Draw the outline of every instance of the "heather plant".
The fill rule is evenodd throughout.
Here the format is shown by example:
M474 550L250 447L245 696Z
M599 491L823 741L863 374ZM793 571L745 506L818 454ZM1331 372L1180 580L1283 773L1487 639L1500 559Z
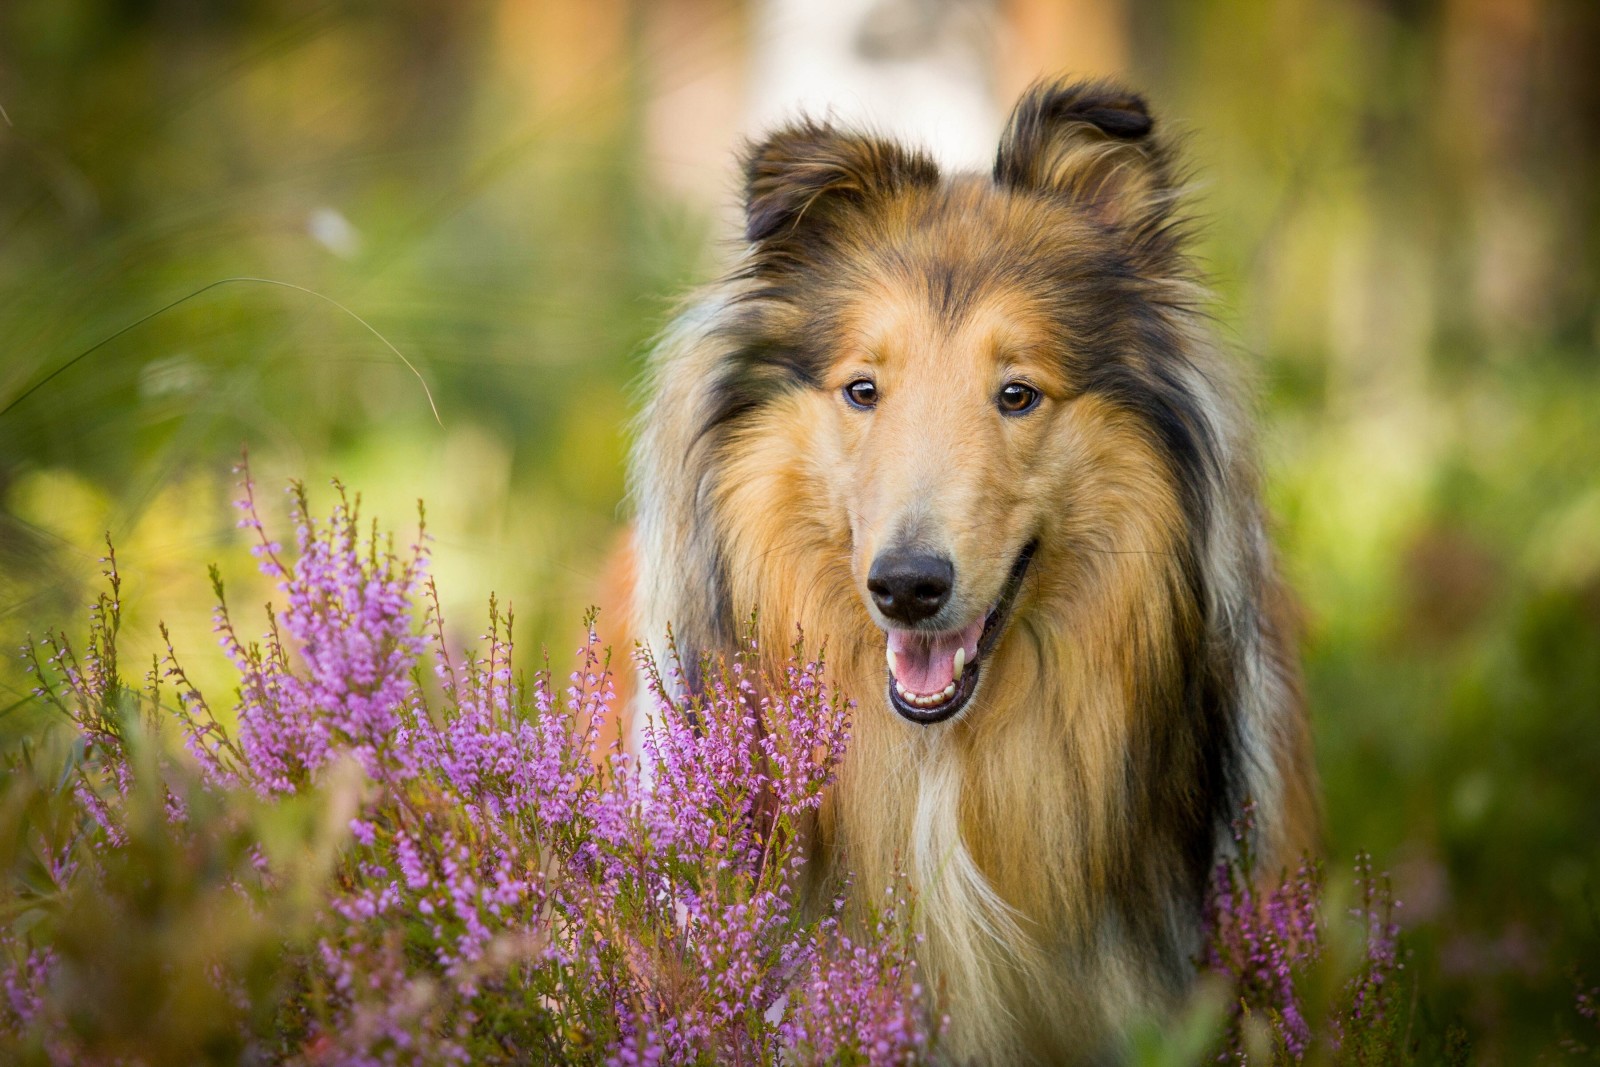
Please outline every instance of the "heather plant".
M304 490L293 489L294 548L288 552L268 535L246 475L241 520L281 598L258 640L243 636L215 569L217 635L240 681L226 715L190 682L170 641L138 691L124 684L117 657L121 579L112 555L82 654L61 634L28 647L38 693L71 723L68 737L18 755L4 798L7 884L0 891L0 1053L37 1063L253 1062L306 1064L569 1063L914 1063L932 1056L937 1034L906 932L910 899L894 886L872 915L846 921L836 891L802 883L804 830L847 744L851 708L798 641L786 666L767 670L752 641L730 658L696 664L702 682L690 695L674 651L664 669L643 660L653 699L637 758L600 740L616 703L609 662L592 629L564 686L547 664L528 678L516 668L513 613L492 601L481 650L461 656L448 650L422 524L406 550L362 520L358 501L340 488L330 517L314 519Z
M1569 1057L1600 1061L1600 986L1587 986L1580 981L1574 997L1574 1008L1579 1020L1577 1033L1564 1037L1561 1042L1561 1048Z
M1219 1061L1282 1064L1308 1062L1363 1065L1410 1063L1417 1057L1409 1038L1411 1006L1401 1005L1404 959L1395 912L1399 907L1387 876L1375 874L1370 855L1358 854L1352 875L1353 898L1342 923L1336 914L1344 895L1325 892L1323 867L1309 857L1277 881L1260 879L1252 853L1253 805L1248 805L1233 829L1235 853L1215 867L1207 904L1205 944L1199 961L1202 969L1224 977L1231 992Z

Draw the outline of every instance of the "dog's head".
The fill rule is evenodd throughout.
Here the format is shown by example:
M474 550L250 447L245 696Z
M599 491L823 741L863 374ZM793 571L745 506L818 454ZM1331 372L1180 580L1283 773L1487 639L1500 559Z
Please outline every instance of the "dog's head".
M753 147L747 159L748 295L736 329L742 341L718 387L712 424L733 424L781 393L805 446L810 510L848 537L851 577L864 609L884 635L891 706L913 722L938 722L960 713L978 690L986 662L1019 614L1038 613L1065 622L1071 604L1121 572L1089 565L1108 555L1173 554L1208 455L1180 332L1190 287L1173 215L1170 164L1141 98L1105 85L1037 86L1016 106L990 175L943 176L929 159L895 144L810 123L795 124Z

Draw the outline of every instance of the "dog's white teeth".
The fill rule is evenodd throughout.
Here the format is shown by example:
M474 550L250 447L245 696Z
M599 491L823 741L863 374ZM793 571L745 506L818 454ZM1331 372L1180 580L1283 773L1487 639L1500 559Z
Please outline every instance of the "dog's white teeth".
M892 647L886 646L886 658L889 670L892 676L897 673L897 664L896 655Z
M896 692L903 701L914 706L924 708L934 708L946 703L954 697L957 686L953 682L945 687L942 691L932 694L916 694L907 690L896 680L894 687Z
M954 654L953 673L954 680L959 681L962 677L966 662L966 655L964 646L960 646Z

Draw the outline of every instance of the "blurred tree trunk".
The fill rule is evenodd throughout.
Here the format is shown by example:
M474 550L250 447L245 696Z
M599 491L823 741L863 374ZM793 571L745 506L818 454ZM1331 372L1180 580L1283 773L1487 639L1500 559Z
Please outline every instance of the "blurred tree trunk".
M752 131L764 130L801 113L825 116L926 146L945 165L988 167L1004 115L996 94L995 68L999 10L993 0L757 0L751 55L751 80L746 125Z

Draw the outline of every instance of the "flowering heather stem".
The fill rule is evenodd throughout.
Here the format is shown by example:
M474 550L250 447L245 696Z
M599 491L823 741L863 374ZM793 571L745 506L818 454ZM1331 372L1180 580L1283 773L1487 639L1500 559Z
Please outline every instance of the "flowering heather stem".
M1233 988L1234 1000L1219 1060L1249 1063L1247 1019L1266 1025L1272 1064L1302 1063L1320 1043L1331 1063L1386 1064L1410 1062L1396 1006L1397 978L1403 966L1394 911L1398 908L1387 875L1375 876L1370 855L1359 853L1355 867L1356 904L1349 916L1361 929L1363 954L1355 973L1342 983L1339 1002L1328 1005L1307 1003L1307 991L1328 984L1316 980L1316 969L1328 966L1321 866L1308 857L1274 886L1255 870L1250 845L1253 835L1253 807L1247 804L1233 832L1238 854L1215 867L1206 910L1206 939L1199 962L1202 968L1224 976Z

